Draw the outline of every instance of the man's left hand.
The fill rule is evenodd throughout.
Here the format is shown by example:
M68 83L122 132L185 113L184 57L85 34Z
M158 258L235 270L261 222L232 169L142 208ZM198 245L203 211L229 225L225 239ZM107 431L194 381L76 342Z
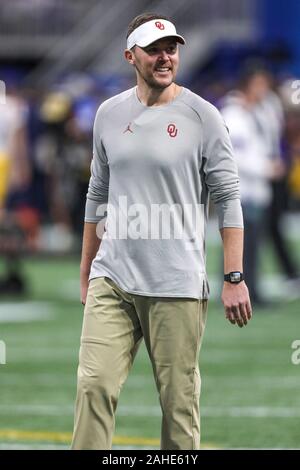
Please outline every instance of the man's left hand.
M224 306L226 319L227 318L232 324L236 324L240 327L242 327L248 323L252 316L252 310L249 295L248 289L244 281L237 284L232 284L225 281L224 283L222 295L222 301Z

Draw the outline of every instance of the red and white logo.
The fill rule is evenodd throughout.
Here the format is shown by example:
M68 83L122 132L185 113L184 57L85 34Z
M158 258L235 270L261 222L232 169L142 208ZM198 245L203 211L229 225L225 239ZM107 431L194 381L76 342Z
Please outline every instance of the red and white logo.
M178 130L175 125L176 124L169 124L167 128L167 131L170 137L174 137L173 138L177 136Z
M165 27L163 23L159 21L157 21L156 20L155 25L158 29L163 30L165 29Z

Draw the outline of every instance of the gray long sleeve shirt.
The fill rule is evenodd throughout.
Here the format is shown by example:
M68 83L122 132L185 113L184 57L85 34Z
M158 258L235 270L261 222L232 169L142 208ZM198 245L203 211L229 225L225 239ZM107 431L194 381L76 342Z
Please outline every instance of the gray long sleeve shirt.
M87 197L85 221L98 223L104 216L107 203L107 217L100 247L91 267L90 279L105 276L110 278L127 292L149 296L165 297L208 298L208 286L205 267L205 228L208 211L208 199L209 193L216 206L219 219L219 227L243 227L242 213L240 204L238 175L228 132L220 115L216 108L186 88L171 102L165 105L150 107L143 105L137 97L136 88L132 88L106 101L99 107L94 124L94 143L90 182Z

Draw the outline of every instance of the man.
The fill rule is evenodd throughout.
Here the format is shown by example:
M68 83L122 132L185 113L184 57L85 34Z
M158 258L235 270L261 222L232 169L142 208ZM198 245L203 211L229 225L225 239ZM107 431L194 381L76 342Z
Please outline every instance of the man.
M268 156L272 169L272 173L270 182L271 188L271 200L268 208L267 221L267 228L277 257L282 270L285 275L287 280L299 287L299 276L297 263L295 258L284 235L283 224L283 217L288 207L288 197L287 176L289 164L289 159L287 149L283 137L285 125L285 116L283 106L279 97L272 87L272 77L268 71L262 67L261 70L257 69L265 83L265 97L259 102L254 111L257 119L263 129L263 135L268 146Z
M226 279L222 296L228 321L242 327L252 317L247 287L242 279L242 256L243 224L238 188L238 178L227 131L218 112L214 107L175 82L179 61L178 43L185 44L184 38L176 33L175 26L164 16L153 14L141 14L129 24L125 58L136 70L137 86L106 101L99 108L94 125L94 153L87 201L81 267L81 297L85 307L78 374L78 388L72 449L111 449L114 417L120 390L128 375L140 342L144 338L152 365L162 410L161 449L198 449L200 440L199 407L200 383L198 357L206 319L208 291L205 269L204 236L200 227L207 215L208 190L216 203L224 246ZM95 225L103 216L107 202L107 218L100 248Z
M0 279L0 294L24 294L26 287L26 281L22 273L21 264L21 255L26 245L30 244L30 237L28 226L24 226L22 217L27 209L19 207L24 203L24 195L30 186L32 173L27 148L27 134L26 130L27 116L27 107L24 101L15 95L13 88L9 85L5 102L0 103L0 254L5 258L5 273Z
M267 211L271 201L271 179L276 180L280 175L280 164L278 160L280 132L279 113L280 107L277 112L275 106L279 107L276 95L270 92L269 77L266 70L251 63L242 70L239 86L239 90L232 92L225 98L225 105L222 109L222 113L229 130L238 165L240 180L241 199L243 210L245 231L244 244L244 272L252 303L260 307L269 306L259 288L259 251L268 220Z

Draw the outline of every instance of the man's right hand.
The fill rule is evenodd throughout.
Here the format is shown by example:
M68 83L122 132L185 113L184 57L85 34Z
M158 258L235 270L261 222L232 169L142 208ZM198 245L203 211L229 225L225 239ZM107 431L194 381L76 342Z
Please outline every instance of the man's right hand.
M100 245L101 240L98 237L96 231L96 223L85 222L84 225L83 241L82 246L82 253L80 267L80 279L81 303L85 306L86 301L89 282L89 278L92 262L96 255Z
M82 305L85 305L86 301L87 294L89 282L88 278L90 277L85 273L81 273L80 278L80 289L81 301Z

